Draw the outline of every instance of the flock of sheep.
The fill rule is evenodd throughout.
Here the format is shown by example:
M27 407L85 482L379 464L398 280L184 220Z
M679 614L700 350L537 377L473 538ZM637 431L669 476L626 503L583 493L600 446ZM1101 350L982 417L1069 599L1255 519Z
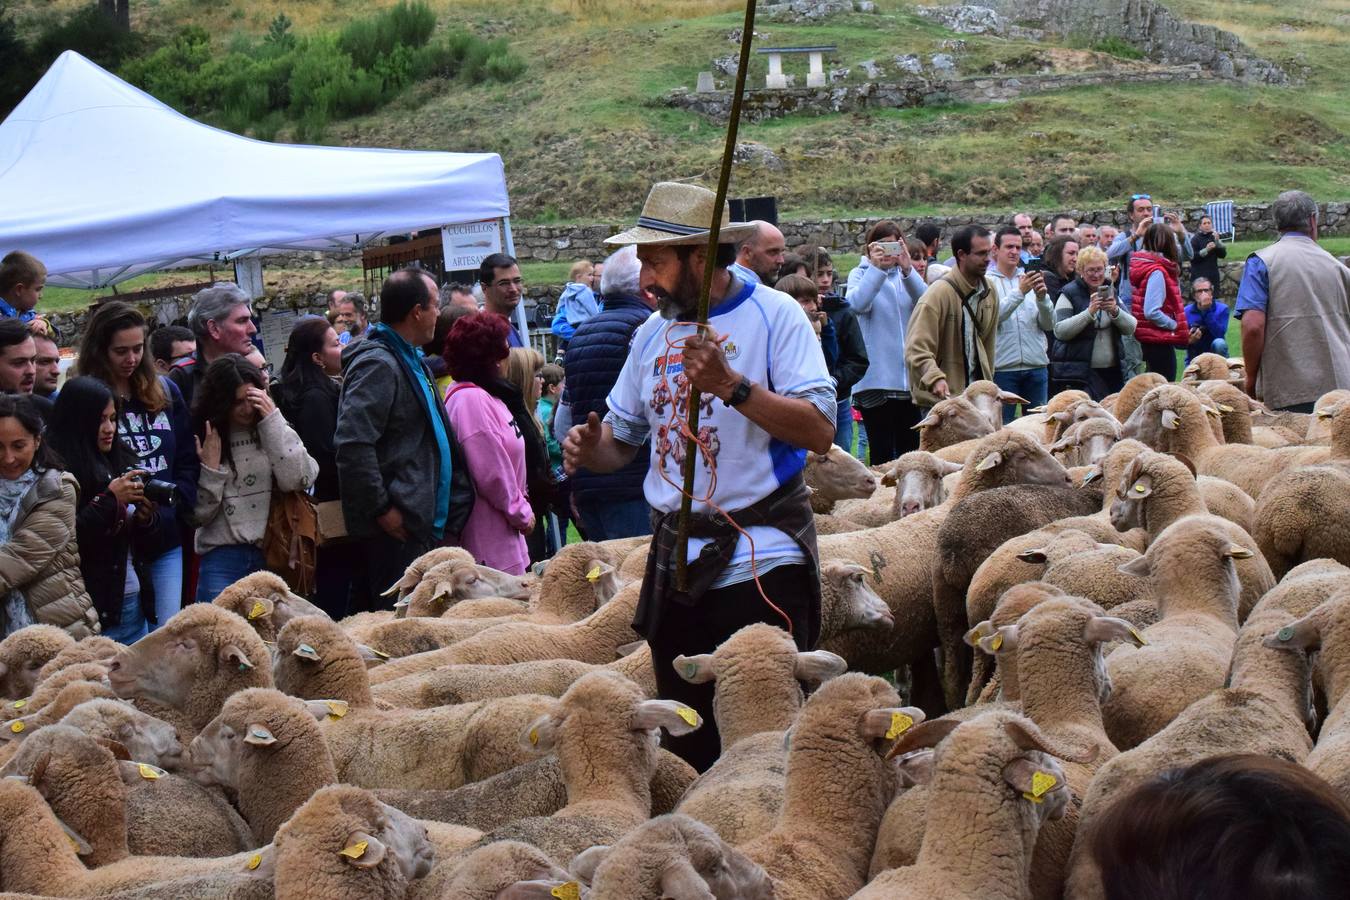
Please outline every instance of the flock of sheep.
M192 605L131 647L35 625L0 641L0 890L14 897L617 900L1104 897L1090 847L1095 820L1115 799L1160 771L1223 753L1260 753L1301 762L1350 799L1350 610L1350 391L1327 394L1313 415L1271 414L1234 386L1228 360L1201 356L1179 386L1145 374L1099 405L1077 391L1059 394L1042 410L1001 428L1000 404L1018 399L983 381L936 406L920 426L923 448L874 473L838 448L807 460L819 530L823 597L821 649L804 653L776 626L750 625L709 654L675 660L686 681L713 684L722 755L702 776L658 746L659 731L683 735L704 724L694 709L656 697L650 654L630 628L646 557L642 539L568 545L536 579L493 572L452 547L427 553L391 588L394 610L332 621L267 572L241 579L210 604Z

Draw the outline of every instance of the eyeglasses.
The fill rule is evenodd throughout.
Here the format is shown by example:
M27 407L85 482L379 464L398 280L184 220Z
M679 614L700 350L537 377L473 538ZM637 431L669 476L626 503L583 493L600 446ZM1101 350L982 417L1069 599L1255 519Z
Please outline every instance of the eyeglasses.
M523 278L517 278L508 280L506 279L494 282L492 286L498 289L504 289L511 286L518 287L523 287Z

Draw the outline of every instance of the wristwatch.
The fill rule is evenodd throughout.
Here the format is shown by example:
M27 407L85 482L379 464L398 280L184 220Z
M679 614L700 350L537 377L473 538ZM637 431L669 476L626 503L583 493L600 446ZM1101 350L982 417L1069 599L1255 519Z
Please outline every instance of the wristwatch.
M752 391L753 383L746 377L742 376L740 381L725 402L726 406L731 407L735 407L744 402L748 399Z

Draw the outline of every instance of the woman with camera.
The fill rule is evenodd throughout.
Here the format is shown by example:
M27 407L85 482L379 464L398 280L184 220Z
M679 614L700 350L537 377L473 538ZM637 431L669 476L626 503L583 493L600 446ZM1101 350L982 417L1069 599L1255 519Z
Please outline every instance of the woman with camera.
M266 378L257 367L238 354L226 354L209 365L194 397L194 418L201 469L195 513L199 526L194 540L201 559L196 602L210 602L233 581L264 568L263 544L274 492L308 491L318 475L318 465L268 395Z
M157 505L145 497L145 471L136 467L136 457L117 437L117 414L113 394L101 380L83 375L67 382L60 392L47 425L48 443L80 485L76 529L82 576L102 624L104 635L127 645L147 634L147 610L153 610L153 589L146 564L158 533L161 516Z
M145 539L145 570L153 590L153 628L163 624L183 606L184 562L183 541L192 526L191 515L196 499L199 466L192 437L190 415L178 387L155 369L151 354L146 352L147 321L137 309L119 300L100 305L91 315L79 348L77 374L95 377L111 389L117 404L117 435L131 453L136 467L146 473L144 481L145 496L161 508L155 533Z
M1076 277L1064 287L1056 303L1054 333L1056 341L1051 350L1052 393L1068 389L1085 390L1093 400L1099 401L1123 386L1127 361L1123 338L1135 332L1137 321L1130 313L1120 307L1109 279L1105 252L1096 247L1084 247L1077 257Z

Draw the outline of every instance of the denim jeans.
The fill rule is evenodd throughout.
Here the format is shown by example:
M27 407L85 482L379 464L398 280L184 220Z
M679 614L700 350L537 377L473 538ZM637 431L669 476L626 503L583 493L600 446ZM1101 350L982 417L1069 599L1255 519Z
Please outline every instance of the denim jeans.
M1200 354L1208 352L1227 357L1229 353L1227 341L1223 338L1216 338L1209 341L1201 340L1189 346L1186 357L1188 363Z
M995 373L993 380L1001 389L1017 394L1025 399L1031 407L1042 406L1048 401L1048 367L1000 371ZM1002 411L1004 425L1012 422L1015 417L1016 409L1015 405L1005 404ZM1026 415L1026 408L1021 412Z
M122 609L121 620L118 625L103 629L103 636L128 646L147 634L147 623L141 608L139 592L125 595Z
M181 609L183 584L183 550L181 546L165 552L152 561L148 567L148 574L154 589L156 623L151 626L151 630L162 626Z
M865 463L869 463L869 441L865 423L858 420L855 424L857 428L858 442L856 456L857 459Z
M651 507L644 499L619 502L589 501L578 497L576 503L577 511L589 541L600 541L628 537L651 535Z
M837 400L836 432L834 443L843 448L847 452L851 454L854 429L853 425L851 396Z
M249 574L264 569L264 558L261 549L251 544L219 546L202 555L199 567L196 602L209 603L223 590L234 582Z

